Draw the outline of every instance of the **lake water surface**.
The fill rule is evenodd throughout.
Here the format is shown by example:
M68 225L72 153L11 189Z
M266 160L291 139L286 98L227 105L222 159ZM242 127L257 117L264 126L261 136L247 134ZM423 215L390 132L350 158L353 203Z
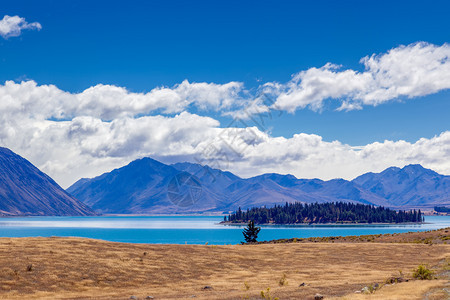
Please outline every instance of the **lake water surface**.
M98 217L22 217L0 218L0 237L71 236L91 238L120 242L141 243L186 244L237 244L243 240L242 233L243 226L225 226L216 224L222 221L224 217L208 216L102 216ZM409 225L313 225L291 226L262 226L258 241L286 238L294 238L358 235L388 233L398 233L412 231L422 231L450 227L450 216L425 216L425 224Z

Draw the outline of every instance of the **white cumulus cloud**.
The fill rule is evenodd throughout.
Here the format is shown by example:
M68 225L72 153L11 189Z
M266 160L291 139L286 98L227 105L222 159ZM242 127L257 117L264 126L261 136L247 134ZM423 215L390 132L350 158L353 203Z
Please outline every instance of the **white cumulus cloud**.
M53 85L39 85L33 81L16 82L8 81L0 87L0 110L26 114L30 113L45 119L69 119L79 116L90 116L108 120L126 116L131 117L139 115L156 113L169 114L179 113L193 106L204 111L214 111L241 118L248 118L252 115L274 109L292 112L298 109L309 108L315 110L322 110L325 99L333 99L339 103L341 110L361 109L365 105L375 106L395 99L412 98L428 95L450 88L450 45L446 44L438 46L422 42L395 48L383 54L367 56L360 60L364 65L364 72L348 69L344 70L339 66L331 63L319 68L311 68L294 75L292 79L286 83L268 82L253 90L246 90L242 82L233 81L223 84L201 82L191 83L186 80L172 87L157 87L145 93L132 92L123 87L101 84L90 87L79 93L72 93L61 90Z
M0 36L6 39L10 37L15 37L20 36L23 30L38 30L42 29L41 23L36 22L28 23L24 18L17 16L11 16L5 15L1 21L0 19Z
M89 88L80 93L71 93L61 90L53 85L39 85L34 81L26 81L18 83L11 81L6 81L4 85L0 85L0 112L9 115L18 115L27 116L31 115L36 118L45 119L69 119L79 116L90 116L100 118L104 120L112 120L119 117L132 116L147 114L157 111L169 114L182 112L192 104L202 110L214 110L218 111L232 107L240 102L239 94L242 89L242 83L236 82L230 82L225 84L205 83L190 83L186 80L172 88L164 87L153 88L149 93L138 93L130 92L126 88L100 84Z
M364 104L374 106L400 98L412 98L432 94L450 88L450 44L439 46L423 42L419 42L405 46L399 46L383 54L367 56L361 59L365 71L360 72L352 69L345 69L335 64L329 63L319 68L311 68L294 75L291 81L284 84L269 84L268 88L275 86L276 102L272 107L292 112L307 107L317 111L323 107L323 102L328 99L335 99L341 103L340 109L350 110L355 109L361 109Z

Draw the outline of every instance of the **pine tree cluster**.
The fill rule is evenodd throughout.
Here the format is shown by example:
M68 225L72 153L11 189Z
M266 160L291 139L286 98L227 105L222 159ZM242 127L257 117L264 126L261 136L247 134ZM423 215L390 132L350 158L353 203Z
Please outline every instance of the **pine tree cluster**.
M265 224L269 223L280 224L298 224L331 223L388 223L423 222L423 217L421 211L412 210L408 211L402 210L397 211L387 208L381 206L377 207L370 205L341 202L318 203L304 204L298 202L294 203L287 203L284 205L276 205L271 208L262 207L248 209L244 211L240 208L234 213L224 218L224 221L235 223L246 223L251 220L258 224Z

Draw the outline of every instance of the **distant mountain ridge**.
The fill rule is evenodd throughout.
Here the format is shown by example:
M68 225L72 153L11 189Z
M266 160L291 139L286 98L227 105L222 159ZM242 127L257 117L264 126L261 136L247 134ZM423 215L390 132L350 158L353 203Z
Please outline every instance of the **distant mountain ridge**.
M76 216L95 215L95 213L86 205L78 201L70 195L48 176L42 172L25 159L6 148L0 147L0 216L39 215L64 216Z
M402 169L395 167L389 168L380 173L365 173L352 181L361 186L365 189L386 199L391 205L400 207L405 206L428 206L432 203L435 205L446 205L450 204L450 176L441 175L432 170L423 168L420 164L406 166Z
M418 165L411 165L401 168L391 167L380 173L366 173L352 180L336 179L325 181L318 179L299 179L292 175L266 174L244 179L229 172L187 162L167 165L150 158L143 158L132 162L125 166L91 179L81 179L67 189L68 192L100 213L121 214L161 214L184 213L228 213L240 207L244 209L248 208L296 202L348 202L369 204L397 208L430 208L436 205L450 205L450 176L444 176ZM178 205L180 200L190 205ZM181 173L190 175L180 177Z

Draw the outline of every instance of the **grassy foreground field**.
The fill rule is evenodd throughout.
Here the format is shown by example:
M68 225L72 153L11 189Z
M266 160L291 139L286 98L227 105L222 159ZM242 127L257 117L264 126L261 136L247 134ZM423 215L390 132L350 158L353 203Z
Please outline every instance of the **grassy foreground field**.
M144 245L117 243L78 238L0 238L0 299L128 299L133 295L140 299L151 296L157 299L261 299L260 293L269 287L271 296L281 299L313 299L316 293L324 294L324 299L448 299L449 279L450 245L410 242L398 243L391 239L387 242L342 242L336 243L314 242L219 246L203 245ZM423 262L433 269L438 279L426 281L412 281L382 286L387 278L402 271L404 278L411 279L412 270ZM377 282L382 287L369 296L354 292ZM449 229L431 232L446 243ZM396 235L400 242L405 235Z

